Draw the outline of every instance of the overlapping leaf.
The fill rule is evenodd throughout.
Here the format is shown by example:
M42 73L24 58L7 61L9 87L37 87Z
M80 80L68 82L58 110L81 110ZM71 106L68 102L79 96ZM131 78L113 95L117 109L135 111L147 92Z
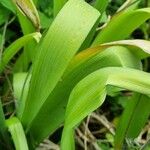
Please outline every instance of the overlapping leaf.
M45 102L47 98L54 88L59 80L60 80L63 73L73 56L79 49L86 38L90 32L100 15L98 11L94 9L82 0L69 0L57 16L46 35L43 39L38 49L38 55L35 62L33 66L33 70L29 92L26 103L24 112L20 117L25 126L28 127L42 106Z
M118 41L114 43L105 44L91 49L91 48L81 52L75 56L67 68L61 80L56 87L53 92L49 95L48 99L39 112L37 116L34 120L31 128L30 131L32 133L33 137L36 141L40 141L50 134L56 130L64 120L65 107L66 107L69 95L74 86L83 78L90 73L100 68L110 66L120 66L141 69L141 66L140 59L135 57L135 55L137 52L142 55L148 56L150 44L150 42L142 40L136 41L132 40L130 41ZM113 46L113 44L120 45L124 46L124 45L128 46L129 49L119 46ZM37 132L42 128L43 128L43 132ZM146 45L143 48L142 45ZM53 116L59 116L55 118Z
M101 69L91 74L78 83L77 85L71 93L67 107L65 119L65 123L64 130L62 138L62 150L74 148L68 143L73 143L73 128L85 117L91 112L93 111L100 106L104 102L107 92L107 85L115 86L123 88L140 93L147 95L149 95L150 93L150 78L149 74L139 70L115 67L107 67L103 69Z
M37 32L38 33L34 33L27 35L26 35L18 39L14 42L7 48L5 50L2 56L2 59L0 61L0 74L3 70L5 66L6 67L7 64L20 49L28 43L28 42L33 40L34 39L38 42L39 42L41 35L41 34Z
M12 137L15 147L16 150L28 150L28 147L26 138L21 122L17 119L19 118L13 117L7 120L6 121L7 126L10 133Z
M126 38L138 27L148 19L150 18L150 8L142 8L144 9L140 9L128 11L122 11L113 16L112 18L105 28L101 31L100 32L95 39L92 45L93 46L103 43L108 42L125 39Z

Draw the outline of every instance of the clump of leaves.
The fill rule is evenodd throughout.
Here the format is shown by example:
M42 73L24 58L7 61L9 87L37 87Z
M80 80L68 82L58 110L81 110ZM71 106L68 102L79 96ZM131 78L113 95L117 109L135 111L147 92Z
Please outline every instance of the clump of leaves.
M11 92L16 99L14 112L9 118L5 118L4 111L1 104L0 109L1 118L0 135L2 144L2 148L12 149L14 143L15 149L20 150L34 149L47 137L53 133L63 124L64 126L60 145L62 150L71 150L75 149L74 136L74 130L85 117L102 105L105 101L107 95L115 97L122 91L127 90L132 91L132 95L126 105L125 110L119 122L114 139L114 149L122 149L126 144L125 139L135 139L139 134L142 128L145 124L149 116L150 100L149 101L150 89L150 74L143 71L143 66L140 60L146 60L149 56L150 41L137 39L128 40L133 31L143 24L147 20L150 18L150 8L138 8L139 1L126 1L119 9L117 13L110 18L103 27L98 27L104 18L107 18L106 11L109 1L105 0L97 0L89 4L82 0L56 0L47 7L47 11L42 14L45 17L39 17L40 12L36 9L36 5L42 11L43 7L46 7L43 2L40 8L38 1L27 0L23 1L14 0L12 4L1 1L2 5L6 7L16 14L18 18L24 36L18 39L3 50L1 50L0 61L0 71L1 75L5 75L12 58L16 58L10 69L13 79L8 82L13 85ZM41 35L40 30L48 27L46 32ZM45 25L41 25L43 20L48 20ZM23 51L19 52L20 48ZM8 132L12 133L9 136Z

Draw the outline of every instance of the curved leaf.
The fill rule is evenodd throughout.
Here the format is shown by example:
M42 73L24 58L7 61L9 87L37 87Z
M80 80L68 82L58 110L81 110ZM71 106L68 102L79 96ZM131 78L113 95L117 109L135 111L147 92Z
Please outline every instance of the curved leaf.
M124 11L120 12L113 16L113 17L107 25L97 36L94 41L92 45L93 46L103 43L108 42L115 41L127 38L133 31L143 23L150 18L150 8L145 8L136 10L128 11ZM115 36L112 36L113 35Z
M79 60L78 64L77 66L73 66L73 64L69 64L71 65L68 70L63 76L61 80L57 85L53 91L49 96L47 100L37 115L33 122L32 126L30 130L31 134L32 135L34 140L39 142L43 140L46 137L57 129L61 124L64 120L65 110L68 100L70 93L75 85L83 78L87 75L96 70L103 67L114 66L119 66L135 68L140 69L141 67L140 60L135 57L134 56L128 49L120 46L116 46L108 48L94 56L87 59L81 58L81 60L85 60L83 62ZM41 133L40 129L43 129Z
M33 40L34 39L37 41L35 42L39 42L41 35L41 34L37 32L35 33L29 34L22 37L18 39L14 42L7 48L5 50L2 56L2 59L0 61L0 73L2 72L4 68L7 64L20 49L28 43L28 42Z
M107 86L109 85L127 89L133 91L147 95L150 95L150 77L149 73L145 73L145 72L133 69L126 68L112 67L107 67L94 72L88 76L78 83L76 87L73 90L70 96L66 111L65 120L64 130L62 138L62 150L66 149L70 149L68 143L72 142L73 139L69 139L73 133L72 132L72 128L73 128L85 117L91 112L98 108L104 102L107 92ZM68 141L65 140L68 139Z
M11 134L13 141L15 145L15 149L18 150L28 150L28 147L24 131L22 126L19 120L15 117L14 117L12 118L11 118L7 120L6 121L7 126L9 131Z

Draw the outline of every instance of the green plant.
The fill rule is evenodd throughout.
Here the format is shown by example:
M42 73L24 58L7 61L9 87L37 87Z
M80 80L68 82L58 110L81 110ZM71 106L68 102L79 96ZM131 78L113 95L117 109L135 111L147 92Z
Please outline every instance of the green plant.
M0 123L0 136L3 144L1 148L13 149L11 141L14 143L15 149L20 150L35 149L45 138L53 133L64 123L64 127L61 142L61 150L71 150L75 149L74 138L74 128L79 125L84 118L103 104L107 95L112 95L117 92L119 93L125 89L132 92L131 100L127 104L124 112L116 131L115 142L114 149L119 150L124 147L126 138L136 138L145 124L149 116L150 100L149 101L150 89L150 74L143 71L143 66L140 60L146 60L150 54L150 42L146 40L124 40L130 37L131 33L150 18L150 8L137 8L137 4L141 1L135 1L131 0L124 4L120 9L103 28L97 31L98 26L105 14L106 8L109 3L105 0L100 1L98 0L90 5L82 0L55 0L53 4L53 16L51 16L52 22L47 32L42 34L42 38L39 31L41 26L38 12L35 6L38 6L38 1L27 0L23 1L15 0L12 3L1 0L0 2L14 12L17 12L18 19L24 36L18 39L5 49L0 51L0 73L3 74L7 68L6 66L17 53L19 54L12 69L13 80L11 81L13 85L13 94L16 99L15 106L15 114L6 119L0 103L0 112L1 116ZM18 53L21 48L23 48L22 53ZM143 113L140 107L145 108ZM8 133L8 130L11 134L11 137ZM136 126L133 125L136 121Z

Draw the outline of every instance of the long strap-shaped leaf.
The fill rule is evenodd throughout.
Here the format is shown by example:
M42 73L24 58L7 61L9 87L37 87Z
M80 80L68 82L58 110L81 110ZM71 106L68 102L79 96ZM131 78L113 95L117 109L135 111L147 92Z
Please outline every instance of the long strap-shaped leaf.
M7 64L20 49L27 44L28 44L28 42L33 40L34 39L38 42L39 42L41 35L41 34L37 32L35 33L29 34L22 37L18 39L14 42L7 48L5 50L2 56L2 59L0 61L0 73L1 73Z
M84 57L83 58L84 62L80 62L80 59L82 60L82 57L79 59L79 65L74 67L73 67L71 63L72 69L69 69L62 78L61 82L58 83L58 84L53 91L49 96L47 101L46 102L42 107L37 116L34 120L32 126L30 130L31 134L35 140L36 141L40 142L41 141L46 137L57 129L64 120L65 110L68 100L70 93L75 85L83 78L92 72L98 69L103 67L114 66L119 66L135 68L140 69L141 65L139 59L138 59L126 48L118 46L114 46L114 47L107 48L107 49L88 59L86 61ZM43 132L37 132L42 128L43 128ZM38 122L38 127L37 125Z
M128 101L120 121L119 122L116 133L115 138L115 149L122 149L123 147L124 141L126 138L130 138L133 139L137 137L148 118L150 114L150 98L146 96L141 94L135 93L130 99L129 101Z
M100 106L104 102L107 92L107 85L115 86L133 91L147 95L149 95L150 93L150 74L145 72L133 69L126 68L112 67L106 67L108 68L101 69L91 74L85 78L80 82L77 85L72 92L69 99L66 112L64 129L62 139L62 144L61 146L62 150L69 149L71 150L70 144L68 143L72 143L73 139L73 128L85 117L91 112L93 111Z
M41 141L50 134L56 130L64 120L65 107L66 107L69 95L74 86L83 78L90 73L94 71L103 67L114 66L120 66L141 69L141 65L139 59L134 56L138 51L138 54L149 55L146 53L149 53L150 42L142 40L137 41L133 40L128 40L130 41L120 41L113 43L102 45L98 47L94 48L91 48L81 52L75 56L66 70L63 76L61 81L55 88L53 92L49 95L48 99L44 105L42 107L37 116L34 120L31 128L30 131L34 139L39 142ZM124 45L128 45L129 49L119 46L108 47L112 45L111 44ZM37 132L42 128L43 128L43 132ZM54 118L53 116L59 116ZM129 52L133 52L133 54L131 53ZM37 125L38 122L38 127Z
M91 31L93 27L100 15L98 11L92 7L82 0L69 0L57 16L47 33L39 47L38 52L39 52L35 62L33 66L33 73L31 78L31 82L28 96L23 114L20 117L25 126L29 125L38 112L57 83L60 79L62 75L68 64L74 55L79 49L86 38Z
M21 123L18 119L19 118L14 117L12 118L11 118L7 120L6 121L7 126L9 131L11 134L15 147L16 150L28 150L28 147L24 131Z
M130 35L133 31L148 19L150 18L150 8L142 8L144 9L140 9L131 11L123 11L119 13L114 16L113 17L104 29L99 33L94 41L92 46L94 46L102 43L114 41L124 39ZM113 35L115 36L112 36Z

